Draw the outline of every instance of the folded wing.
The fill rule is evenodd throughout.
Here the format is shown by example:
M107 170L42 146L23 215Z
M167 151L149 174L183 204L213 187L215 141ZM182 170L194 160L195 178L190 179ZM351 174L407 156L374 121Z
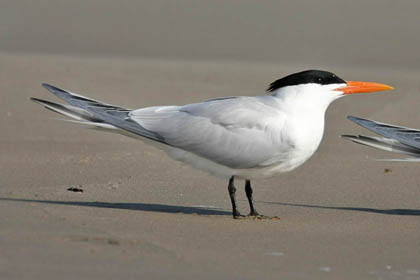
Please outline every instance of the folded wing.
M247 168L264 166L270 158L277 157L281 161L282 157L286 157L290 144L282 136L282 129L284 125L285 119L267 100L254 97L231 97L182 106L155 107L136 110L129 114L130 118L145 128L162 136L167 144L185 150L223 165L233 168Z
M271 96L257 97L232 97L210 100L205 102L180 106L167 106L151 107L134 110L124 108L108 104L73 93L47 84L42 84L46 89L71 105L59 104L35 98L31 99L53 111L71 118L70 121L92 128L114 132L137 138L146 138L162 144L166 147L174 147L194 154L231 168L241 168L262 167L279 162L287 158L293 144L287 139L283 130L286 119L274 105L276 101Z

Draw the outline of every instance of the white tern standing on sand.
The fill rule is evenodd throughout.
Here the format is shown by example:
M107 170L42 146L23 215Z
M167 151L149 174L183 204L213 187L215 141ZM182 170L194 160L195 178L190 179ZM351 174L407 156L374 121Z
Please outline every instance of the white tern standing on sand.
M47 84L42 84L46 89L71 105L62 105L35 98L33 100L51 110L71 118L73 122L92 128L106 130L141 139L164 150L173 158L215 175L229 180L228 189L232 205L233 218L242 218L236 206L234 178L245 179L245 191L250 204L250 217L261 217L255 209L252 196L251 179L266 177L293 170L311 157L319 145L323 136L325 111L331 102L343 96L354 93L363 93L393 89L389 85L367 82L346 81L329 72L317 70L309 70L286 76L270 84L266 95L252 97L240 96L220 98L182 106L158 106L132 110L103 103Z

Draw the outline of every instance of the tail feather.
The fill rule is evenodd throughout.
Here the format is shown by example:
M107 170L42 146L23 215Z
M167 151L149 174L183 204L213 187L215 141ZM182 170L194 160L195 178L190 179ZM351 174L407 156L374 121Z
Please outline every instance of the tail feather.
M59 104L44 100L36 98L29 98L33 101L43 106L47 109L65 116L72 119L59 119L59 120L76 124L81 125L88 128L115 132L115 131L120 129L112 125L103 122L99 119L95 118L88 112L82 109L69 105Z
M74 119L79 120L93 121L100 122L100 120L93 117L93 115L86 111L70 105L59 104L44 100L36 98L31 97L30 100L31 100L45 107L45 108L60 114Z
M116 106L104 103L87 97L61 89L45 83L41 85L59 98L70 104L70 105L57 104L52 102L36 98L31 98L31 100L40 104L46 108L60 114L64 115L73 119L76 123L85 125L92 128L110 130L120 130L118 133L137 138L142 137L165 144L167 144L162 137L158 134L146 129L138 123L132 120L129 116L130 109Z
M84 126L88 128L96 129L109 130L118 130L120 129L116 127L106 123L100 122L82 121L78 120L60 119L59 120L66 122L80 125Z
M82 109L87 112L91 113L93 117L94 116L102 112L113 112L113 115L120 116L126 116L131 109L124 108L104 103L81 95L64 90L45 83L41 85L55 95L61 99L67 102L75 107Z

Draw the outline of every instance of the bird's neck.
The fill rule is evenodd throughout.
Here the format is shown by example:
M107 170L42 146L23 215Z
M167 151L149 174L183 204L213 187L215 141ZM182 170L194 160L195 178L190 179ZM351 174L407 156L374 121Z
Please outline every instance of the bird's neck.
M321 141L324 130L324 123L325 113L330 103L339 97L327 92L320 92L314 91L310 92L306 91L290 91L280 91L272 95L277 99L281 111L286 112L287 118L287 127L290 134L291 141L295 144L296 150L301 152L302 156L302 159L305 159L315 152L316 149Z
M309 118L323 117L329 105L338 97L333 95L329 95L323 92L322 93L312 92L308 94L308 92L294 91L290 91L285 92L279 91L273 95L278 101L283 110L288 112L293 115L307 116Z

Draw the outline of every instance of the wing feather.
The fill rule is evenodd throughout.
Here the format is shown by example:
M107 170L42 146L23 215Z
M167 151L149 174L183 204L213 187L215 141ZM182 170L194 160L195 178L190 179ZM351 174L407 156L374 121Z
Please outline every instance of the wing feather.
M373 132L388 138L396 140L404 144L417 149L420 149L420 130L387 124L365 119L352 116L349 116L348 119Z
M342 135L343 138L347 139L356 143L368 146L387 151L392 152L404 154L417 157L420 157L420 150L402 144L396 140L392 139L385 138L379 137L371 137L360 135L356 136L352 135Z
M172 146L179 148L232 168L248 168L260 166L274 156L281 158L281 154L289 151L287 142L282 139L282 128L286 119L280 112L270 105L270 101L256 97L236 97L238 98L217 99L199 103L182 106L150 107L133 111L129 114L130 118L145 128L162 136L165 142Z

